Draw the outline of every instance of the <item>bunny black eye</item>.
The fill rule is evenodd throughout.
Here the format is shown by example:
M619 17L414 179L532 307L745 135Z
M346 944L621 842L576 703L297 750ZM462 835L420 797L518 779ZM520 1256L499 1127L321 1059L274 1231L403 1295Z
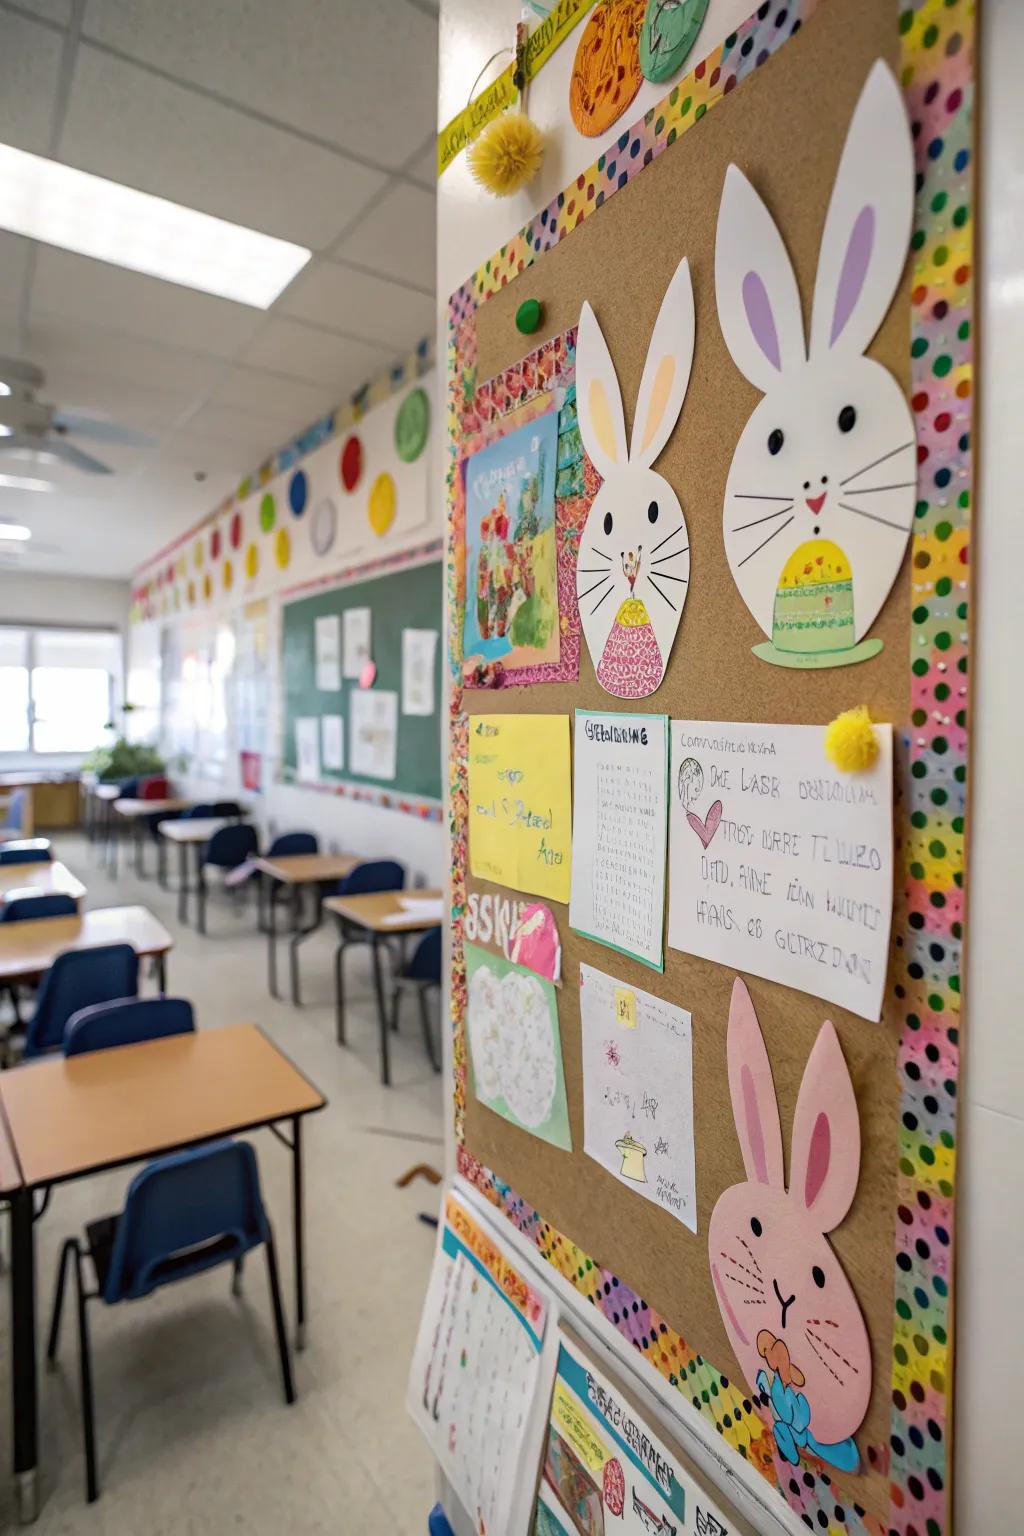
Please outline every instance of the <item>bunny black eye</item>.
M659 515L659 508L656 501L652 501L649 505L648 510L648 519L651 524L656 523Z
M845 405L838 415L837 423L840 431L844 433L850 432L856 423L857 415L855 408L850 405Z
M819 1266L816 1265L812 1267L812 1277L817 1288L824 1288L825 1282L825 1274Z
M759 1238L762 1234L762 1225L759 1219L755 1217L751 1219L750 1225L753 1234Z
M612 515L610 512L606 512L603 522L604 533L607 536L612 533L613 523Z
M768 437L767 444L769 453L774 456L780 452L784 443L784 435L781 429L776 428L772 430Z

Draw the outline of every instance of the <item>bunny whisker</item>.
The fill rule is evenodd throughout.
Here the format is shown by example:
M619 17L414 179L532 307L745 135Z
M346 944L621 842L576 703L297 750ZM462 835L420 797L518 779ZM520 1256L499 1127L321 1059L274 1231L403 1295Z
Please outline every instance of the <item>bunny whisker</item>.
M755 1292L759 1290L759 1287L752 1285L748 1282L730 1273L726 1272L723 1278L731 1281L735 1284L750 1291Z
M810 1335L805 1332L805 1336L813 1351L819 1360L829 1372L839 1385L844 1387L845 1383L818 1349Z
M917 481L911 481L872 487L855 487L849 494L857 495L872 494L916 487Z
M683 584L688 584L688 578L683 578L659 571L657 574L659 580L668 580Z
M762 1275L757 1259L747 1243L742 1237L738 1237L742 1246L746 1251L757 1272L758 1276Z
M915 446L915 440L912 439L869 463L840 482L841 487L845 487L852 481L900 453Z
M909 530L909 525L904 525L869 512L847 503L840 502L839 506L843 509L865 518L906 534Z
M720 1256L727 1262L740 1270L756 1282L761 1282L761 1273L759 1268L756 1275L739 1261L734 1257L728 1254L723 1249ZM745 1248L747 1247L742 1238L738 1238ZM750 1252L749 1247L746 1251Z
M787 505L774 512L765 515L747 523L736 527L730 530L731 533L737 533L784 515L787 512L792 510L794 502L790 501Z
M577 566L577 574L598 574L607 577L609 573L603 568L585 568Z
M649 564L657 566L683 556L689 552L689 544L680 549L660 557L656 560L650 561Z
M738 563L738 568L745 564L762 550L769 543L788 527L794 521L794 517L790 516L785 523L781 524L758 546L740 561Z
M578 601L581 601L593 592L597 590L610 579L607 575L604 575L600 581L594 584L585 591L577 594Z
M613 587L609 586L609 587L598 600L597 602L591 610L591 615L597 611L597 610L614 589Z
M816 1318L808 1318L807 1323L816 1326L827 1325L837 1329L840 1325L835 1320L824 1318L820 1319Z
M765 501L769 501L792 502L793 496L765 495L754 493L732 493L734 499L753 499Z
M597 556L611 562L613 557L595 546L590 546L590 552Z
M743 1298L741 1302L745 1305L767 1305L764 1299L754 1298Z
M805 1332L824 1346L831 1353L845 1365L856 1374L859 1374L858 1368L830 1344L825 1339L808 1328Z
M670 607L675 611L675 605L661 589L657 585L652 577L649 574L646 578L648 582Z
M672 532L656 544L651 551L651 555L655 553L663 546L685 529L685 523L681 523Z

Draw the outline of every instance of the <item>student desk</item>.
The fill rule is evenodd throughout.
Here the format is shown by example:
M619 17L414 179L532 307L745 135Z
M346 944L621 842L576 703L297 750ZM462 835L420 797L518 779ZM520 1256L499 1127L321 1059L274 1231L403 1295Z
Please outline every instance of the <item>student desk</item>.
M159 991L165 991L165 959L173 944L171 936L148 909L139 905L91 910L77 916L47 918L0 924L0 983L14 983L38 978L49 969L57 955L64 951L84 949L115 943L129 943L140 958L156 957Z
M319 887L323 884L345 878L362 860L354 856L315 853L271 858L262 857L254 860L254 867L261 875L286 887L290 894L292 933L290 944L290 973L292 1002L301 1003L299 981L298 944L321 926L323 901ZM267 928L268 940L268 984L271 996L277 996L276 949L276 902L271 891ZM304 929L300 925L301 892L308 885L316 886L318 899L314 921ZM261 882L261 927L263 907Z
M0 906L4 903L12 892L30 892L35 895L65 894L71 896L77 905L86 894L86 888L62 862L55 862L0 865Z
M322 906L340 920L343 935L335 956L336 1008L336 1027L338 1044L345 1044L343 972L343 954L346 944L344 924L359 929L371 946L380 1035L380 1074L383 1085L390 1085L390 1071L387 1006L384 994L380 951L388 938L426 932L441 925L438 920L407 912L402 908L403 897L426 901L444 899L442 890L408 890L326 898Z
M84 796L84 826L89 841L93 842L98 837L108 837L113 804L120 796L120 786L114 783L92 783L82 785Z
M167 815L187 809L197 802L188 799L174 798L164 798L148 800L129 797L114 799L113 810L125 826L130 827L134 848L134 870L141 876L145 875L143 854L144 842L144 818L153 815ZM116 877L118 851L117 824L112 821L108 833L107 855L111 873ZM164 843L158 839L159 875L161 885L166 885L164 861Z
M187 924L188 895L195 893L197 901L197 931L205 934L205 908L206 888L203 872L203 850L215 832L235 821L245 819L237 817L184 818L157 823L160 837L179 846L178 920ZM188 885L189 848L195 848L196 881L194 886Z
M304 1344L302 1117L325 1107L325 1098L255 1025L244 1023L137 1044L29 1063L1 1075L0 1116L21 1181L11 1192L11 1324L15 1485L22 1521L35 1519L38 1424L35 1303L35 1193L42 1190L44 1202L53 1185L267 1125L292 1152L297 1348ZM286 1138L276 1122L291 1120L291 1138Z

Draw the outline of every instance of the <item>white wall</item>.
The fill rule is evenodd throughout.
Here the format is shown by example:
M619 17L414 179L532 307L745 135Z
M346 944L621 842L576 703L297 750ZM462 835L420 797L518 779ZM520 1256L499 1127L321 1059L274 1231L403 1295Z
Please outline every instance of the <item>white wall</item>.
M127 624L130 588L126 581L80 578L0 571L0 623L19 623L75 627L96 625L114 627L123 632Z
M1019 1217L1024 1191L1024 1037L1019 1008L1024 995L1024 951L1013 940L1024 924L1024 900L1017 770L1024 757L1024 716L1018 667L1010 660L1020 632L1018 579L1024 566L1024 532L1018 450L1024 397L1024 106L1016 67L1024 52L1024 7L1019 0L988 0L984 10L980 136L983 240L978 297L983 336L981 357L982 471L975 513L983 526L972 544L974 575L973 705L965 1049L959 1127L955 1482L958 1529L973 1536L1022 1529L1024 1462L1016 1443L1014 1414L1006 1410L1024 1373L1024 1331L1016 1320L1016 1303L1024 1282L1024 1232ZM438 357L445 357L447 297L656 99L642 93L604 140L583 140L565 124L575 33L531 86L530 111L546 135L545 164L531 188L504 202L489 197L474 185L462 157L440 180L438 205ZM467 85L487 58L508 42L509 12L474 0L441 0L439 122L442 126L465 105ZM713 0L693 58L702 57L755 8L751 0Z

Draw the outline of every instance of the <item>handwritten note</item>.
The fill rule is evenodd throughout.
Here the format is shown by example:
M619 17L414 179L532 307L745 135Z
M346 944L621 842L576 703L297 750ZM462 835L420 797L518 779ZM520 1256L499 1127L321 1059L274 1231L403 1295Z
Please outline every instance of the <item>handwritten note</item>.
M357 689L349 694L350 762L352 772L358 775L391 781L396 776L397 746L398 695L391 691Z
M663 967L663 925L667 806L668 721L666 716L576 711L574 746L575 762L572 895L570 901L570 925L575 929L660 971Z
M296 757L296 777L299 782L310 783L318 782L321 774L320 759L319 720L315 717L303 717L295 719L294 730Z
M825 759L823 727L672 721L669 944L673 947L778 982L841 1005L867 1019L879 1020L887 966L893 887L891 726L874 727L880 754L870 771L842 774Z
M438 634L435 630L407 629L402 631L402 714L417 716L431 716L435 711L435 662Z
M343 615L343 639L344 677L353 680L359 679L365 665L371 658L372 614L370 608L353 608L345 611Z
M644 991L630 987L583 963L580 970L584 1119L584 1151L617 1179L669 1213L693 1231L697 1231L693 1116L691 1015L685 1010Z
M321 716L321 749L322 765L325 770L339 772L344 769L344 721L341 715Z
M337 613L319 616L315 621L315 675L317 689L323 691L338 691L341 687L341 624Z
M569 901L571 856L571 808L568 721L564 715L473 715L470 720L469 771L469 846L471 871L477 877L563 903Z

